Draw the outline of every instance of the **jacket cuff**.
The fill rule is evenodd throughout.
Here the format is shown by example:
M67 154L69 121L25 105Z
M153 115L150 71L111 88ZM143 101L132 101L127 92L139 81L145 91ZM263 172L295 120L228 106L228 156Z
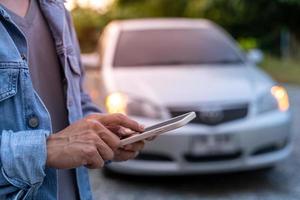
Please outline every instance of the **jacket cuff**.
M31 131L22 131L18 132L8 131L3 131L1 138L1 145L0 150L2 166L2 172L7 181L18 188L27 189L31 187L37 186L41 184L45 176L45 168L47 156L46 138L50 133L44 130L33 130Z

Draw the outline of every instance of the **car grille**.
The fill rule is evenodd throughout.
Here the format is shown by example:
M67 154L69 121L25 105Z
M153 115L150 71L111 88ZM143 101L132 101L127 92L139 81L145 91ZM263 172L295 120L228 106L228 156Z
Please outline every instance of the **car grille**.
M243 104L241 105L231 106L228 108L223 108L210 110L208 109L203 110L199 109L185 109L170 107L169 108L172 117L173 117L184 114L188 112L194 111L197 115L195 119L191 121L191 123L198 124L202 124L212 126L214 126L233 121L245 118L248 114L249 107L248 104Z
M185 160L188 162L196 163L203 162L212 162L223 161L227 161L237 159L241 157L242 156L242 152L240 151L234 153L219 155L209 155L201 156L197 155L189 154L184 155Z
M172 162L173 160L172 158L166 155L155 153L150 153L140 152L136 158L135 159L135 160L150 161L155 161L168 162Z

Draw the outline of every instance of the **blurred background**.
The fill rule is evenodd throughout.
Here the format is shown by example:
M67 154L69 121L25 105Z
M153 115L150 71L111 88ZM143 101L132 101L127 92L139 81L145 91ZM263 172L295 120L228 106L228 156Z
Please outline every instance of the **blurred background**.
M242 49L246 50L254 48L258 48L264 51L266 55L262 67L270 73L279 81L286 82L300 83L299 74L300 70L297 66L300 55L299 47L300 29L299 23L300 19L300 0L276 0L272 1L266 0L249 1L245 0L140 0L68 0L67 7L72 10L76 29L83 53L92 52L96 50L99 37L104 27L111 21L117 19L143 18L156 17L174 17L205 18L210 19L225 28L239 43Z
M288 142L285 139L280 148L284 148L285 142L295 144L290 156L280 161L276 167L260 169L243 172L239 170L233 170L228 173L216 170L217 174L205 173L181 176L146 176L141 173L135 176L123 175L107 171L91 170L91 175L95 199L169 199L267 199L292 200L300 199L300 176L297 172L300 167L299 145L300 141L298 134L300 127L299 115L300 107L300 0L190 0L67 0L66 7L71 11L81 48L83 61L87 70L86 87L95 102L107 110L105 99L109 93L102 96L103 76L102 69L103 63L100 55L101 35L109 23L116 20L155 18L175 18L208 19L225 29L234 39L237 43L237 48L245 55L255 51L262 60L254 64L265 72L271 76L277 85L284 86L289 94L291 118L286 122L292 124L282 131L289 130L294 137L288 136ZM264 140L263 131L268 131L271 126L279 131L283 129L268 124L267 115L280 115L273 110L262 115L253 115L252 127L262 123L261 138L257 137L254 141ZM123 104L125 100L123 93L113 96L113 105ZM281 149L268 146L258 149L257 152L269 153ZM238 129L238 132L252 132L251 127L243 129ZM282 105L286 100L278 99L275 93L275 100ZM218 166L219 161L211 163L211 167ZM286 95L284 90L279 90L278 94ZM280 117L276 117L277 124L281 124ZM267 136L273 138L278 138L278 134ZM247 163L247 159L243 157L241 163ZM226 138L221 139L223 143L230 139ZM237 131L233 127L229 132ZM158 142L155 147L163 145ZM208 140L202 137L201 142ZM115 71L117 77L119 72Z

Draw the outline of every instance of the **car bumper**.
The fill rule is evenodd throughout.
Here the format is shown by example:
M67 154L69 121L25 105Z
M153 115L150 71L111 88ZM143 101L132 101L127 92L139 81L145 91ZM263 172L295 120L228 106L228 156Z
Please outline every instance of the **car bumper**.
M161 135L154 141L147 143L145 148L140 155L151 155L149 160L149 156L145 159L137 159L120 163L113 163L107 167L114 172L138 175L176 175L210 173L219 173L246 170L265 167L273 165L286 158L292 152L291 133L291 116L289 112L284 113L278 112L274 112L254 117L250 117L237 121L213 127L191 124L172 132ZM191 149L191 145L196 138L202 135L221 135L219 134L233 136L237 142L235 142L236 148L232 153L220 154L195 156ZM139 118L136 120L147 125L150 125L158 122Z

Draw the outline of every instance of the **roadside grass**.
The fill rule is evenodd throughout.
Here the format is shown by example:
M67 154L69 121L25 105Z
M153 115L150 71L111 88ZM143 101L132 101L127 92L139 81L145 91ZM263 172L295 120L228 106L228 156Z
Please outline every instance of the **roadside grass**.
M260 66L276 80L281 83L288 83L300 85L300 60L296 60L292 59L284 60L270 56L266 56L264 60L261 64Z

